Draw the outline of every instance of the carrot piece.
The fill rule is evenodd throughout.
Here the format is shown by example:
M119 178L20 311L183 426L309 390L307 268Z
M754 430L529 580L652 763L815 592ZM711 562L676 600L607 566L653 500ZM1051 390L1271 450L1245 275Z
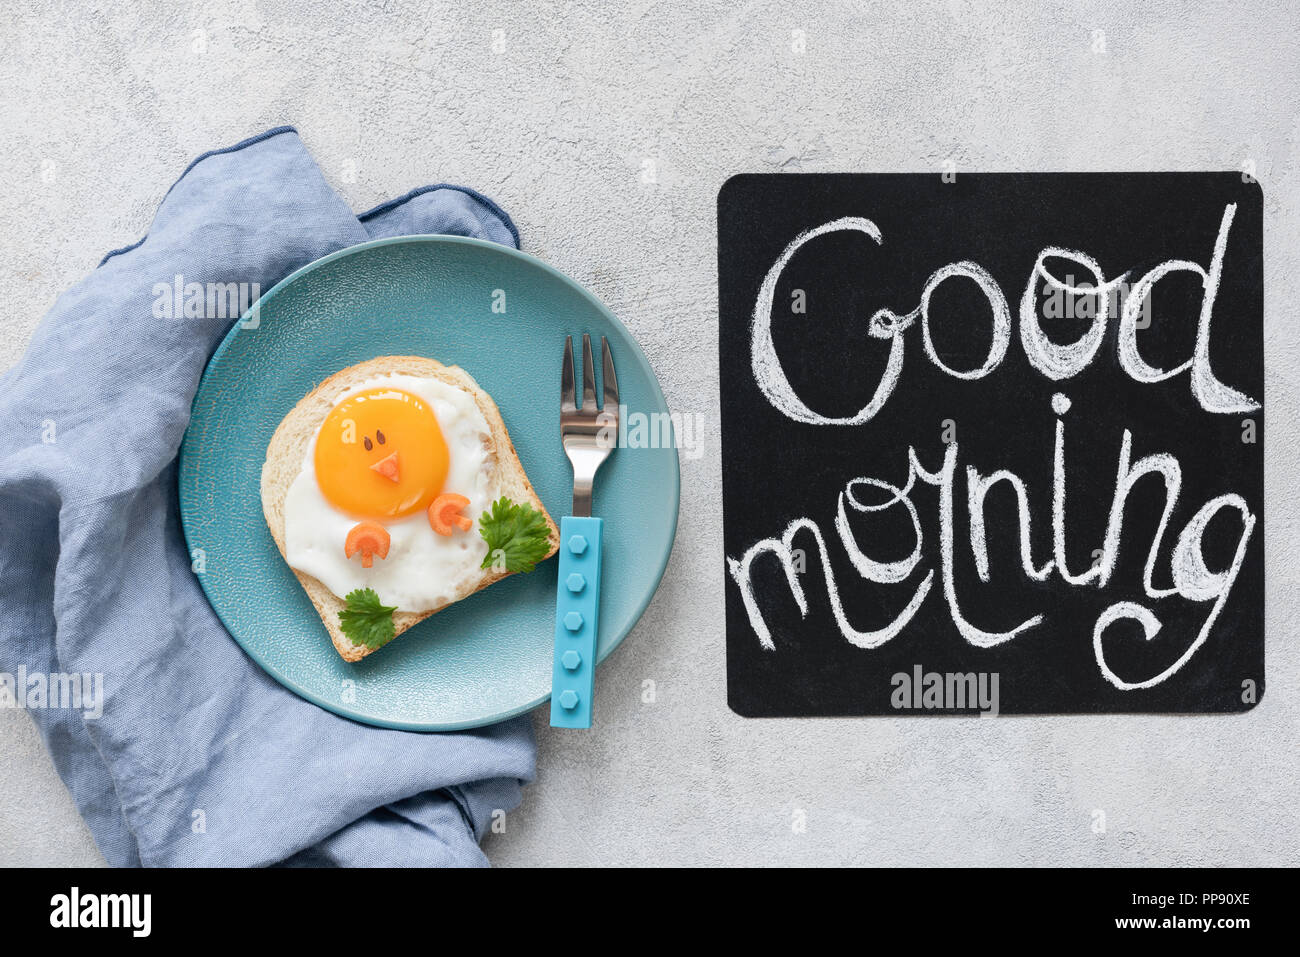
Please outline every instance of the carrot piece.
M392 452L388 456L381 460L372 464L370 468L374 471L395 483L399 482L399 465L397 452Z
M469 504L469 499L465 496L453 493L444 493L436 498L428 508L428 518L432 528L438 535L451 536L453 525L467 532L472 526L472 519L458 513Z
M344 545L345 555L349 559L359 552L362 566L366 568L372 567L375 554L381 559L386 558L391 544L391 537L388 531L380 524L370 521L364 521L354 526L347 534Z

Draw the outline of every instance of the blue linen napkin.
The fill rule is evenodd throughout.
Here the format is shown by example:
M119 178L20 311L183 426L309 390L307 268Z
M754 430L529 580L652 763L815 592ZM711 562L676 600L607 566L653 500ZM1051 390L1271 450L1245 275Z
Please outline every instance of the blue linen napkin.
M192 571L181 531L176 496L176 458L201 372L231 320L155 318L156 283L257 282L264 291L296 268L332 251L374 238L415 233L452 233L518 246L515 225L492 201L461 186L427 186L357 217L328 185L293 129L284 126L196 159L167 193L144 240L108 254L95 272L61 296L39 326L23 359L0 379L0 704L25 704L110 865L485 865L478 843L496 815L516 806L534 770L535 749L529 716L467 733L421 734L366 727L320 709L282 688L244 655L209 606ZM84 699L72 708L73 675L81 676ZM95 675L102 675L102 715L94 700Z

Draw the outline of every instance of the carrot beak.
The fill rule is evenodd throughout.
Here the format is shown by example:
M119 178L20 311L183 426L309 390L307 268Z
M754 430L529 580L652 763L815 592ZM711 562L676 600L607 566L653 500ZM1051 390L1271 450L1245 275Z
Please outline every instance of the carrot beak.
M383 459L372 464L370 468L391 481L395 484L399 482L399 476L398 453L394 451Z

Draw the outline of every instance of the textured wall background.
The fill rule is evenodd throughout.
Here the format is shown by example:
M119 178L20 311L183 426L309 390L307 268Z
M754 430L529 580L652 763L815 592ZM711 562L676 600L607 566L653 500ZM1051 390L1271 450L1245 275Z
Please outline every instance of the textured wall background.
M675 409L708 413L716 394L715 195L733 171L929 171L952 159L960 170L1239 169L1252 162L1265 192L1267 404L1268 694L1250 714L1225 718L1006 718L999 720L743 721L725 707L719 465L715 424L702 458L683 462L682 522L668 576L642 623L600 674L601 729L592 735L551 734L540 718L540 779L486 849L496 863L1299 864L1300 649L1294 641L1300 508L1293 455L1300 438L1296 320L1300 171L1300 18L1288 4L1095 2L1083 4L903 3L866 12L866 4L763 2L732 4L583 2L347 5L329 14L308 0L171 4L6 3L0 11L0 183L1 369L13 363L55 296L110 249L140 237L165 190L194 155L281 123L294 124L340 192L359 210L426 182L471 184L496 198L518 221L526 248L592 288L640 338ZM25 714L0 709L0 864L102 862ZM656 681L656 703L642 702L644 680ZM1106 833L1092 832L1094 810L1105 811Z

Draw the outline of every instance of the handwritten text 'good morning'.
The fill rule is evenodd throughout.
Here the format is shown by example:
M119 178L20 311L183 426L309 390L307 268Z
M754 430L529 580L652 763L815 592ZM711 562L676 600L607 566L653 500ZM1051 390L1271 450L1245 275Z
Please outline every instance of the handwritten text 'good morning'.
M1004 482L1017 496L1021 570L1028 579L1041 582L1055 576L1073 586L1107 587L1118 563L1126 501L1139 478L1152 473L1163 478L1166 502L1144 564L1143 591L1152 602L1174 595L1211 606L1195 639L1171 664L1148 678L1122 678L1108 665L1102 641L1106 629L1120 620L1136 621L1149 641L1162 625L1148 606L1127 600L1108 605L1093 625L1093 647L1100 673L1115 687L1126 690L1153 688L1180 670L1201 648L1224 607L1242 565L1257 519L1239 494L1222 494L1202 504L1178 533L1168 564L1173 588L1155 585L1155 568L1182 486L1182 469L1176 456L1158 452L1132 461L1132 432L1124 428L1119 436L1115 487L1098 560L1085 570L1071 569L1067 561L1065 418L1073 403L1062 391L1050 400L1055 417L1051 501L1052 555L1044 561L1033 557L1030 493L1021 477L1005 468L986 475L969 465L960 471L961 449L955 438L931 463L912 445L906 449L906 474L899 484L864 475L849 480L837 497L834 528L859 577L879 585L904 585L921 563L923 533L913 496L918 482L938 489L939 580L943 597L956 630L973 646L987 648L1006 643L1044 623L1044 614L1033 614L1007 630L988 630L966 617L955 583L956 539L954 512L960 478L964 478L971 553L980 582L990 581L984 502L991 488ZM1259 410L1259 402L1217 379L1210 364L1211 321L1236 205L1224 209L1208 268L1187 259L1161 262L1128 286L1129 274L1107 280L1096 260L1085 252L1049 246L1039 253L1020 301L1018 339L1033 369L1050 380L1065 382L1086 368L1099 350L1111 319L1118 320L1118 361L1124 373L1138 383L1157 383L1188 372L1190 394L1200 409L1215 416ZM785 375L773 341L771 317L777 283L794 254L809 241L836 232L861 232L882 245L882 231L869 219L847 216L803 233L788 245L763 280L751 318L751 351L754 380L771 405L793 421L827 427L864 425L887 404L904 371L907 333L917 325L924 355L944 374L965 380L980 380L999 367L1012 341L1012 313L998 282L976 262L964 261L942 266L929 277L916 308L903 316L882 308L870 317L868 334L891 343L885 369L870 401L854 415L830 418L806 405ZM808 615L808 600L801 585L794 541L803 532L816 544L832 612L841 635L856 648L873 649L896 637L915 616L935 584L936 569L928 569L895 619L876 629L859 629L847 620L822 527L809 517L793 519L780 536L759 540L738 558L728 556L729 573L739 589L751 627L764 649L776 647L753 590L752 565L763 554L777 557L802 616ZM1138 332L1150 324L1140 319L1153 285L1175 271L1198 276L1203 290L1192 356L1173 368L1154 367L1139 353ZM961 371L945 364L935 350L930 332L930 301L937 287L958 277L973 282L987 301L991 318L990 347L980 367ZM1035 290L1040 281L1070 293L1096 293L1097 308L1087 331L1073 343L1059 344L1043 334ZM849 513L876 513L895 507L907 511L916 543L909 557L881 562L867 555L849 525ZM1235 513L1240 528L1231 563L1216 572L1209 569L1201 546L1207 528L1220 512ZM1064 259L1092 273L1086 288L1064 285L1045 268L1048 259ZM1108 293L1122 282L1129 291L1120 301ZM876 501L863 500L866 489L877 489Z

